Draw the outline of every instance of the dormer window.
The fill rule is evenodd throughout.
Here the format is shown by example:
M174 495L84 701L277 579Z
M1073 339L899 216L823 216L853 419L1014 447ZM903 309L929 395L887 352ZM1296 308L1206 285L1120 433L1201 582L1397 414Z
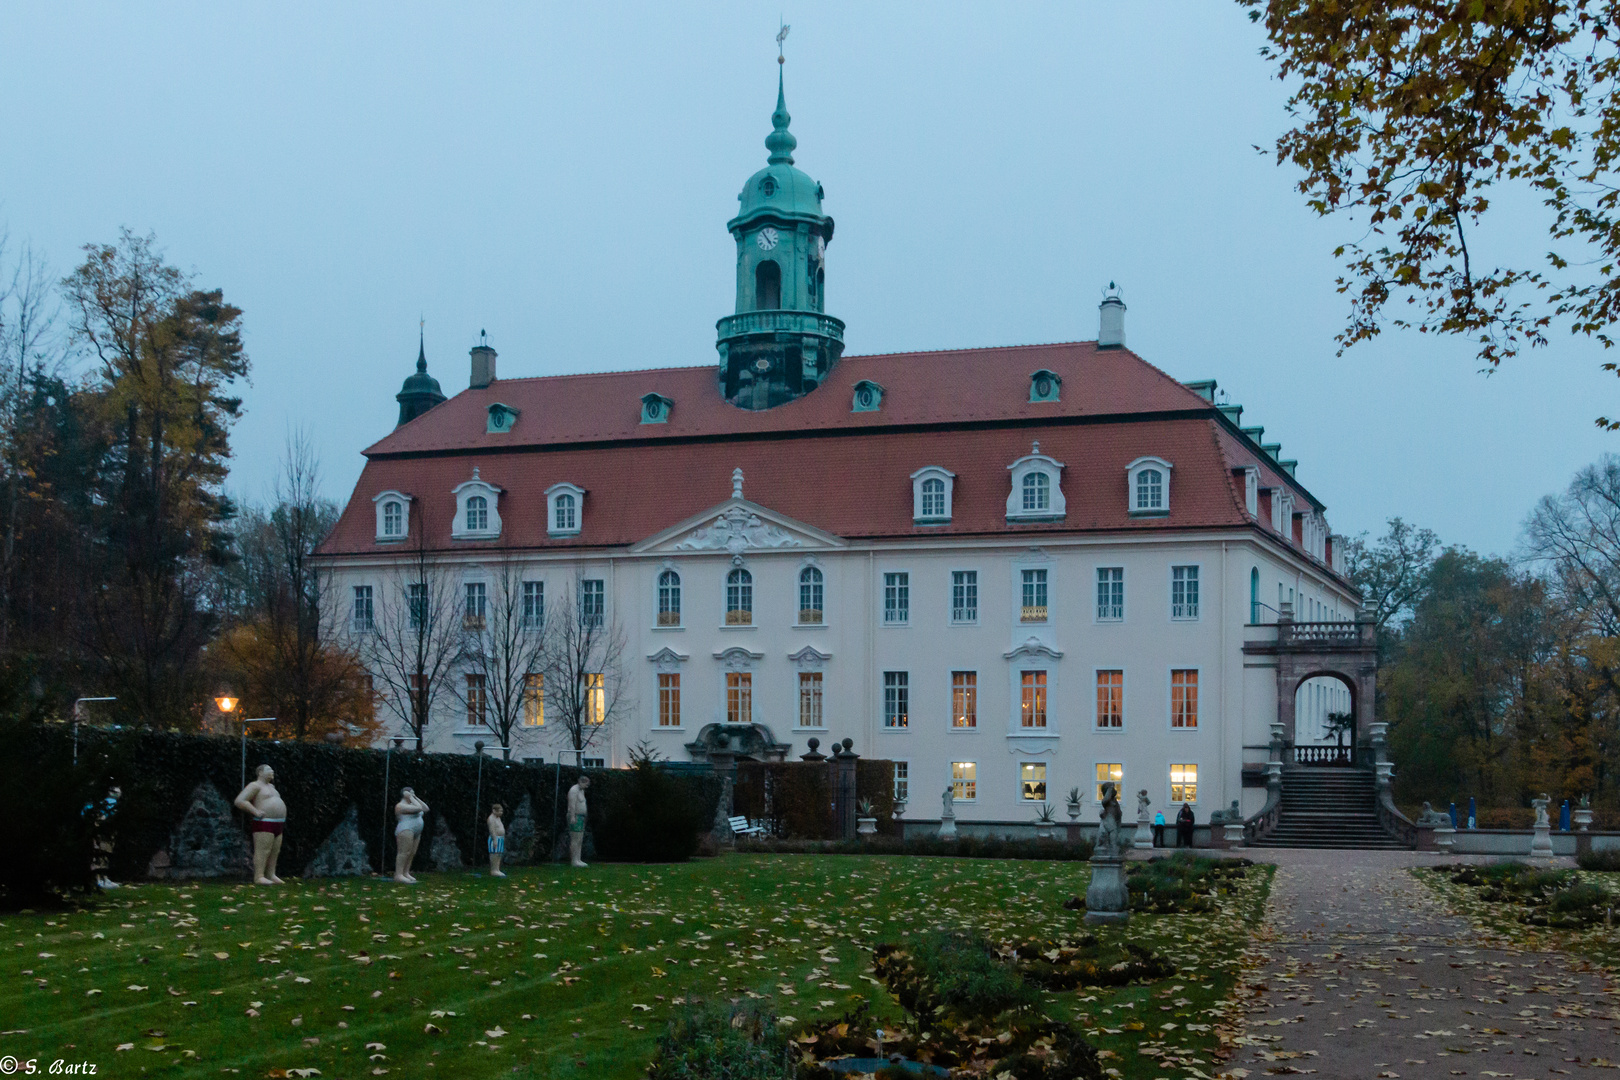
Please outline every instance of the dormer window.
M1051 457L1040 453L1039 443L1035 442L1031 454L1019 459L1009 466L1011 486L1006 505L1006 517L1009 522L1026 521L1058 521L1066 517L1066 500L1061 487L1061 473L1065 466Z
M479 470L475 467L472 479L457 486L453 491L457 501L456 513L452 525L452 539L495 539L501 534L501 521L498 502L502 489L480 478Z
M1049 370L1043 369L1031 374L1029 402L1055 402L1060 400L1061 377Z
M389 490L377 494L373 499L376 512L376 540L380 542L401 541L407 536L409 527L408 516L409 507L412 497L394 490Z
M879 411L885 389L878 384L869 380L860 380L855 384L852 408L852 412L862 412Z
M511 431L520 413L517 409L497 402L488 406L487 413L487 433L505 433Z
M656 393L648 393L641 397L642 408L640 422L644 424L666 423L668 419L674 403L671 399Z
M1247 466L1239 470L1243 473L1244 481L1244 487L1245 509L1251 517L1258 517L1260 512L1259 497L1259 469L1253 466Z
M951 520L953 485L955 474L939 466L927 466L912 474L915 524L946 524Z
M546 490L547 504L547 533L553 537L562 537L578 535L582 527L584 489L576 485L564 482L553 485Z
M1127 484L1129 513L1133 516L1165 516L1169 512L1171 464L1163 459L1149 456L1136 459L1127 466Z

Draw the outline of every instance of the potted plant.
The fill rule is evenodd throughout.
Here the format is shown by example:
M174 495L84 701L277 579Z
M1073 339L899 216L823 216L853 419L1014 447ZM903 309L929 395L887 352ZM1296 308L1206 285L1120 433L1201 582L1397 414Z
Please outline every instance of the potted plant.
M857 831L859 835L866 836L876 835L877 827L877 818L874 806L870 798L862 798L857 805L858 816L857 821Z
M1055 815L1055 808L1049 804L1042 804L1035 821L1037 839L1051 839L1056 824Z
M1590 807L1590 794L1583 794L1580 798L1578 808L1574 810L1572 817L1574 823L1579 831L1587 831L1593 820L1593 812Z
M1082 798L1080 788L1076 786L1071 788L1067 799L1066 810L1071 821L1078 821L1082 811Z

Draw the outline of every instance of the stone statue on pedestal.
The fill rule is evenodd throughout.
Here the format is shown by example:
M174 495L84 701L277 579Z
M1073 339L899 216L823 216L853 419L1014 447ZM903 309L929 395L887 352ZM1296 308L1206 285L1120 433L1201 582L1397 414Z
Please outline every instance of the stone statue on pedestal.
M1532 800L1532 805L1535 809L1535 820L1530 855L1531 860L1550 860L1555 857L1551 842L1548 809L1552 798L1544 791L1540 797Z
M1091 881L1085 897L1087 923L1126 922L1129 918L1129 893L1124 871L1121 833L1122 815L1115 786L1111 781L1102 786L1102 804L1099 831L1091 863Z
M1103 800L1101 806L1099 831L1095 848L1095 855L1117 857L1120 853L1120 836L1122 816L1114 783L1108 782L1102 786Z
M954 791L952 786L948 786L942 793L942 816L938 835L941 840L953 840L957 838L957 832L954 811Z

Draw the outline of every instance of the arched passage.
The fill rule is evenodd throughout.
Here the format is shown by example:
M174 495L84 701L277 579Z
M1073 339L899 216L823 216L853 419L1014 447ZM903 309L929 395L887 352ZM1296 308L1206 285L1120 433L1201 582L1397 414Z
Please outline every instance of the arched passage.
M779 264L775 260L766 259L757 264L755 272L755 307L759 310L773 310L781 307L781 273Z
M1375 630L1370 618L1361 616L1355 622L1297 623L1287 616L1262 629L1276 638L1250 640L1243 646L1246 656L1276 658L1276 724L1290 756L1284 758L1298 764L1348 764L1357 754L1349 748L1361 746L1369 736L1373 715L1377 654ZM1346 703L1354 724L1344 737L1345 753L1329 752L1327 748L1337 744L1323 737L1318 718Z
M1347 675L1337 671L1318 671L1301 676L1295 688L1295 743L1299 746L1331 746L1354 745L1356 733L1354 723L1356 696L1355 682Z

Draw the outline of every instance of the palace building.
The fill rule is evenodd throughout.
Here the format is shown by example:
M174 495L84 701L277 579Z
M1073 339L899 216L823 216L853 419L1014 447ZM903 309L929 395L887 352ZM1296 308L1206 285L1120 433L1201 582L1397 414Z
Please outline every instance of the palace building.
M346 631L363 640L413 572L430 563L469 624L483 625L497 575L520 577L526 625L543 629L549 604L614 628L625 643L612 690L622 717L586 758L620 766L639 743L674 761L704 760L713 752L782 759L849 737L860 755L894 760L914 817L937 814L939 792L950 786L962 822L1025 822L1078 786L1093 812L1101 780L1143 790L1169 818L1184 800L1206 816L1238 799L1253 814L1267 794L1253 777L1279 722L1289 744L1331 746L1339 713L1370 721L1371 700L1358 673L1288 656L1289 642L1356 638L1358 595L1344 574L1344 546L1282 452L1208 381L1180 383L1126 347L1124 301L1112 288L1101 301L1096 341L845 357L842 321L826 313L827 249L835 234L821 185L796 166L789 116L780 87L764 167L747 180L728 228L737 245L736 310L719 320L714 365L535 378L498 378L495 349L473 347L468 387L446 399L420 355L400 394L399 426L365 451L366 466L337 526L322 548ZM455 657L423 743L436 751L490 743L483 676ZM512 754L551 760L561 745L538 688Z

